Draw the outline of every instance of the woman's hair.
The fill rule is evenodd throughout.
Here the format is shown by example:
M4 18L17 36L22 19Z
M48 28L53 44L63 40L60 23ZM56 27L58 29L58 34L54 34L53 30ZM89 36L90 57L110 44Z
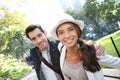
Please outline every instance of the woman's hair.
M82 32L80 28L76 25L75 27L77 31L78 37L78 43L80 47L81 53L81 58L83 61L83 65L84 69L89 71L94 72L99 71L101 68L97 60L99 59L96 57L96 51L94 45L88 45L83 42L84 41L80 39Z
M87 71L95 72L100 70L101 68L97 60L99 59L96 57L96 53L95 49L93 45L89 45L85 44L82 40L78 40L79 46L80 46L81 54L81 58L83 62L83 65L84 69L89 70Z

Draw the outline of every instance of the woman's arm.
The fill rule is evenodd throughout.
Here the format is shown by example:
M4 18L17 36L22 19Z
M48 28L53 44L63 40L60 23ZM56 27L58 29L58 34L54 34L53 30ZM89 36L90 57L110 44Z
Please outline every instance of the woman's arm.
M97 56L99 59L99 63L102 64L103 64L110 67L120 69L120 58L116 57L114 57L105 53L105 55L103 56Z

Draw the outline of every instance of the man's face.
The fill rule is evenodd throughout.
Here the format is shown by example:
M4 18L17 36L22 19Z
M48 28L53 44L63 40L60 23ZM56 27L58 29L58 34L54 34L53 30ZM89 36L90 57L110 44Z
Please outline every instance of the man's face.
M34 45L38 46L41 51L44 51L48 49L48 43L45 31L44 33L38 28L36 28L36 29L28 33L29 36Z

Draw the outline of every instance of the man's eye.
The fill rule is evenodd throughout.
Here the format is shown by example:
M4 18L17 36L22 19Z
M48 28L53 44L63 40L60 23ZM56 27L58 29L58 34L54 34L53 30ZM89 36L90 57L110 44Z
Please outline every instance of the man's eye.
M42 35L40 34L37 36L40 37Z
M35 41L36 38L33 38L30 40Z
M38 37L40 37L44 34L38 34Z

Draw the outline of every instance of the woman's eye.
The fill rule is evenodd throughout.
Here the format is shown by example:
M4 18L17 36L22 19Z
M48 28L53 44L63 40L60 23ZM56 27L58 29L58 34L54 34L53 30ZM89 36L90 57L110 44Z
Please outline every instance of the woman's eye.
M73 28L69 28L69 31L73 31L75 29Z
M57 35L63 34L63 32L61 31L57 33L59 34Z

